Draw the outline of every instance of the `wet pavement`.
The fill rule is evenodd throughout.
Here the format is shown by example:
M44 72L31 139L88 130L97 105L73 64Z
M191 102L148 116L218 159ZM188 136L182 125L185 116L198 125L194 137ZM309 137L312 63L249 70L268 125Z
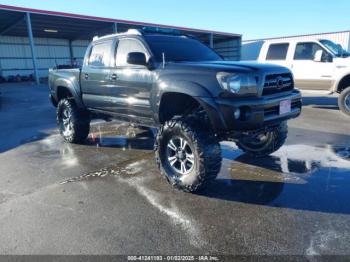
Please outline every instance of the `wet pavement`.
M289 135L286 145L271 156L261 159L253 159L246 156L231 142L222 142L223 164L218 179L208 188L195 194L182 193L171 188L161 176L154 162L153 145L153 130L141 130L123 123L94 121L88 141L83 145L70 145L63 142L55 128L55 111L47 99L47 86L38 87L27 84L0 85L2 96L0 111L0 178L0 254L268 254L335 254L350 255L349 245L350 241L350 118L343 116L336 108L336 97L305 97L302 116L289 122Z

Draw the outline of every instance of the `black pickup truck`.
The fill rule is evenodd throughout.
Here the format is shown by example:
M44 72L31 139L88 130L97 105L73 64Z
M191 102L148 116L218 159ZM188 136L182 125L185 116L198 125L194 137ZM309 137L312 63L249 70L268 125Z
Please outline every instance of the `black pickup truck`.
M50 69L49 78L50 97L57 110L57 122L59 130L65 141L72 143L82 143L89 135L90 121L93 118L124 120L143 127L157 127L158 131L155 141L156 163L171 185L183 191L193 192L217 177L221 167L221 152L219 142L225 140L235 141L241 150L254 157L266 156L279 149L285 142L287 135L287 120L296 117L300 114L302 105L300 92L294 88L293 76L289 70L281 66L225 61L214 51L191 36L138 30L130 30L126 33L110 35L94 39L87 49L84 61L81 69Z

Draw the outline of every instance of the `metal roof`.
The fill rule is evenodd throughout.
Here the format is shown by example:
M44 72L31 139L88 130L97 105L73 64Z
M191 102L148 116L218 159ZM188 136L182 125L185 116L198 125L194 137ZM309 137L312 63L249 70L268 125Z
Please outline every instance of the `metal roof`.
M318 33L313 33L309 34L295 35L286 36L274 37L267 38L251 39L243 40L242 42L258 41L265 40L269 40L289 38L304 37L312 36L323 35L327 35L343 33L349 33L350 31L350 30L345 30L341 31L330 32Z
M185 33L192 34L200 38L206 38L208 34L213 34L217 41L218 40L233 37L241 37L241 35L237 34L183 27L174 26L140 22L116 19L91 16L67 13L34 9L12 6L0 4L0 35L27 36L27 31L25 19L25 13L28 12L31 14L31 18L33 34L36 37L61 38L74 40L77 39L92 39L93 36L98 35L100 36L113 33L115 23L118 23L118 32L124 32L131 28L140 29L144 26L166 28L171 28L179 30ZM45 29L53 30L57 30L57 32L46 32Z

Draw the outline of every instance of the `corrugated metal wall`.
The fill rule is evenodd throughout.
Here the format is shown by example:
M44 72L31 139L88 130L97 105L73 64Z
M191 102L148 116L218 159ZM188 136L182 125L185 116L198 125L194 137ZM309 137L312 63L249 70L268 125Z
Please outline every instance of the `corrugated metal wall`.
M33 66L32 64L30 47L28 38L24 37L4 36L0 36L0 75L4 76L15 75L28 75L33 74ZM42 38L34 38L39 72L39 77L46 77L48 73L48 69L55 66L57 64L70 64L70 54L69 41L64 39ZM81 61L85 53L86 48L90 41L77 40L72 42L73 57L75 57Z
M242 38L238 37L237 38L225 41L219 42L214 41L214 45L213 49L219 54L226 60L237 61L239 61L241 56L241 39Z
M27 76L31 74L34 74L31 56L31 52L28 37L0 36L0 75L5 77L18 74L22 76ZM70 63L70 53L69 40L64 39L44 38L34 38L38 67L39 77L47 77L48 73L48 69L53 67L57 64L61 65ZM214 40L214 49L227 60L240 60L241 48L241 37L236 37L228 40ZM76 57L81 64L86 50L89 43L87 40L77 40L72 42L72 47L73 57Z

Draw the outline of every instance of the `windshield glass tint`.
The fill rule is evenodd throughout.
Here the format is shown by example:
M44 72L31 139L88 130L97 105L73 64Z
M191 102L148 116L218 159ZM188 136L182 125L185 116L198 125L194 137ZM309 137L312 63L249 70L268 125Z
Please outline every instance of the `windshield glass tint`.
M186 37L174 36L167 36L156 35L152 36L144 36L147 42L157 61L162 61L162 54L164 53L166 62L187 61L213 61L222 60L222 58L212 50L208 47L197 40L190 38Z
M349 56L350 54L346 51L339 45L329 40L320 40L320 42L328 48L331 52L337 56Z

